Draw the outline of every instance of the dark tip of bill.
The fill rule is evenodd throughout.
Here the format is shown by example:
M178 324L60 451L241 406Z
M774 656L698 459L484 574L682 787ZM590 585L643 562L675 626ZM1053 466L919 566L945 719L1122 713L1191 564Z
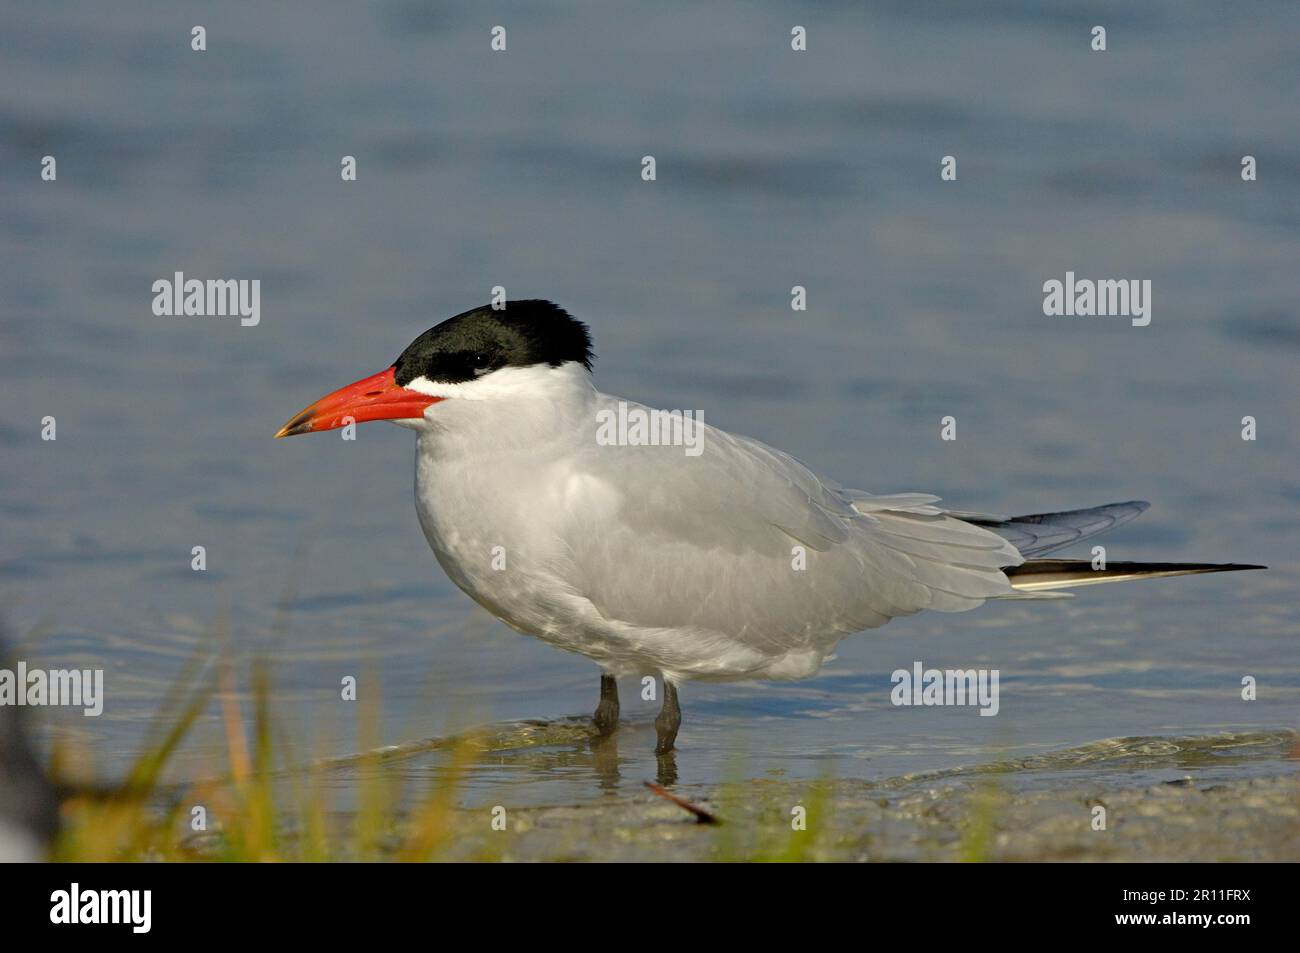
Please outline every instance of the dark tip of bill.
M275 435L276 439L310 432L312 428L310 423L309 416L305 412L296 416L286 423Z

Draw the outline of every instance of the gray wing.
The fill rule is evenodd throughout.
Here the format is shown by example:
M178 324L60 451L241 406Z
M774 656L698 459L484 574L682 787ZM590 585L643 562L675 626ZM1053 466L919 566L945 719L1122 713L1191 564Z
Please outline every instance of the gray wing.
M818 476L791 457L759 442L706 427L703 454L687 458L680 447L592 447L581 462L586 477L617 490L616 511L589 518L579 512L567 537L570 563L564 573L605 619L650 629L694 629L700 638L739 641L769 653L805 648L822 651L844 636L926 608L957 612L1013 591L1001 568L1022 562L1016 550L998 534L946 514L932 505L938 498L924 494L873 495L843 488Z
M964 521L987 528L1007 540L1025 557L1038 557L1061 549L1071 544L1099 534L1130 521L1148 509L1150 505L1147 501L1129 501L1088 508L1061 512L1008 517L968 513L950 513Z

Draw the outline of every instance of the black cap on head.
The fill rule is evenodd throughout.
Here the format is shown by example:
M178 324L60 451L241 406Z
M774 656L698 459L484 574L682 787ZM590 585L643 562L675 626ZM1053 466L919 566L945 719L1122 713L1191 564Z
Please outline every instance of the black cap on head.
M394 364L396 383L403 386L419 376L436 382L456 383L469 381L504 366L526 367L541 364L557 367L568 362L577 362L590 370L593 356L587 327L552 302L538 299L507 301L502 311L486 305L454 316L421 334L402 353Z

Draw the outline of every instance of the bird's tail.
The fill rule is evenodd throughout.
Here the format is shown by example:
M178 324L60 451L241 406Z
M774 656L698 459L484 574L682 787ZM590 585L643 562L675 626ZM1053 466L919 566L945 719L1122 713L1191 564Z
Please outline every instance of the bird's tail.
M1021 565L1006 567L1004 572L1021 599L1041 593L1041 598L1052 598L1051 590L1146 578L1267 568L1259 565L1242 564L1110 562L1096 569L1091 561L1040 558L1050 553L1133 520L1150 506L1146 501L1129 501L1084 509L1009 517L970 513L948 513L953 516L987 529L1009 541L1026 560ZM1058 593L1055 598L1069 597Z
M1105 569L1094 569L1090 560L1031 559L1018 566L1008 567L1004 571L1014 589L1023 592L1036 592L1104 583L1190 574L1262 569L1267 568L1259 565L1244 564L1108 562Z

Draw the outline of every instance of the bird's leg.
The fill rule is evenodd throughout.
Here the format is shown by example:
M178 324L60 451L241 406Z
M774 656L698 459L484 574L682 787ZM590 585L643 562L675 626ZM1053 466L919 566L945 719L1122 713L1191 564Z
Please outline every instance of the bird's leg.
M602 673L600 681L600 699L593 717L598 736L603 738L609 736L617 729L620 711L617 682L613 675Z
M663 683L665 696L662 708L655 722L657 735L656 754L663 755L673 750L676 736L681 723L681 716L676 687L665 677Z
M677 783L678 775L675 750L656 755L657 771L657 782L664 787L671 787Z

